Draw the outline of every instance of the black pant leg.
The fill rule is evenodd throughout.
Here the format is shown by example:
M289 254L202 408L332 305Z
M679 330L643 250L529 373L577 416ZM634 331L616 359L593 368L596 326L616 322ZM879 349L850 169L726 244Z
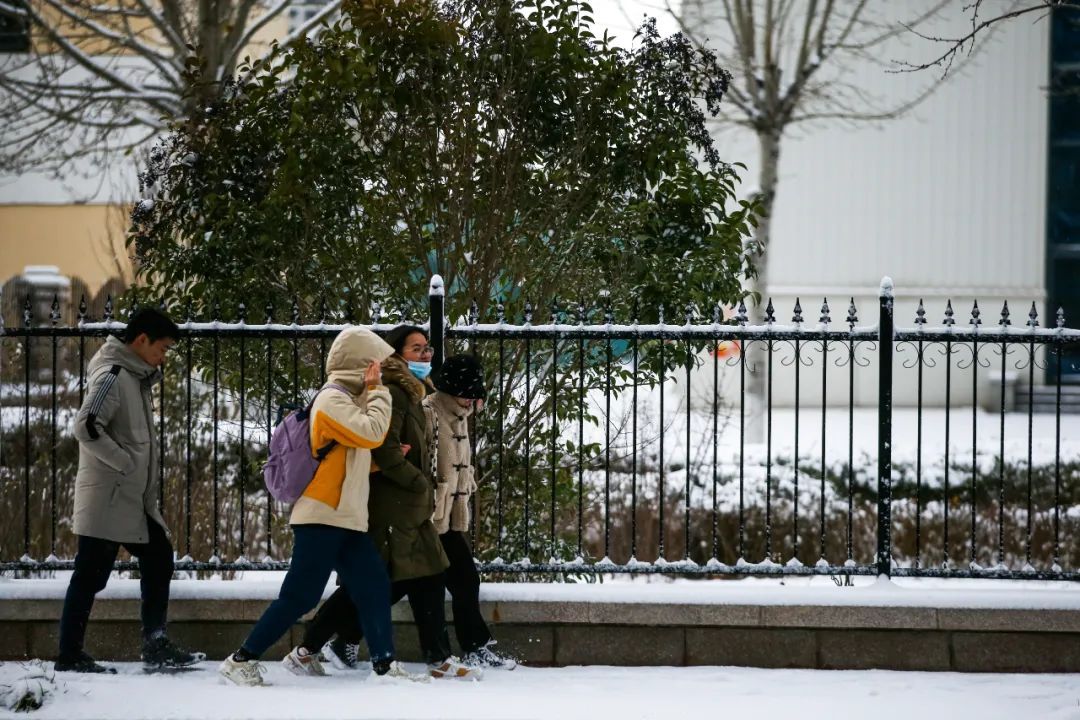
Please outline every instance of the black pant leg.
M463 533L451 530L439 536L450 563L445 573L446 588L451 592L456 635L463 654L469 653L487 644L493 638L480 610L479 603L480 579L476 569L471 550Z
M327 604L341 592L349 602L348 610L343 607L341 598L336 599L334 606L328 611L334 614L334 618L326 620L326 626L321 625L312 634L311 639L313 643L322 638L324 643L336 634L348 644L358 644L364 639L364 635L355 606L348 597L347 589L343 585L328 599ZM410 581L391 582L391 595L389 603L391 607L406 596ZM322 643L316 648L308 644L308 635L306 631L304 647L308 649L321 649ZM318 619L318 612L312 623Z
M445 617L445 588L443 574L439 574L401 582L406 592L417 627L421 649L427 663L441 663L451 655Z
M339 585L334 592L322 605L306 626L302 646L310 652L316 652L337 633L349 642L358 644L363 636L357 617L357 611L344 585Z
M137 558L139 562L141 597L141 618L144 638L149 638L159 632L163 633L166 627L171 579L174 573L173 548L163 528L148 516L149 541L144 544L124 544L130 553Z
M79 535L74 571L67 590L60 623L59 648L60 656L69 656L83 651L86 629L96 593L106 587L120 544L108 540Z

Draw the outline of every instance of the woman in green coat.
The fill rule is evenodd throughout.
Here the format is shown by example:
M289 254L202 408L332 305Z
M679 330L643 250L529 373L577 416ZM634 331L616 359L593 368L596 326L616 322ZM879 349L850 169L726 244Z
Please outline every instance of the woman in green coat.
M434 511L434 478L435 428L430 428L421 402L431 387L428 377L432 352L427 335L420 327L405 325L396 328L384 338L396 351L383 364L382 382L390 391L393 408L389 430L381 446L372 450L372 468L369 507L369 534L388 566L392 583L391 604L407 596L418 630L421 648L433 677L479 678L481 670L464 665L451 655L444 610L445 592L444 570L450 565L431 519ZM302 646L309 652L323 651L336 665L355 667L361 634L356 612L344 588L340 588L325 602L306 629ZM336 632L335 641L323 647Z

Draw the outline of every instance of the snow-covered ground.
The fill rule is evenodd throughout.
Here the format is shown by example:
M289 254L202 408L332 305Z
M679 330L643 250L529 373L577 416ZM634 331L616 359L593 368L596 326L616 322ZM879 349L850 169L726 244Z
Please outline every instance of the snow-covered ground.
M520 668L512 672L489 672L482 682L434 681L428 684L377 681L366 672L334 672L327 678L301 678L290 675L276 662L266 663L268 688L243 688L221 685L213 662L204 663L199 670L177 675L145 675L138 664L118 663L118 676L52 675L50 662L37 665L51 691L44 706L30 717L76 720L80 718L306 718L468 718L472 720L530 718L615 718L730 717L822 719L873 717L877 720L923 718L1031 719L1080 720L1080 675L971 674L877 671L770 670L728 667L690 667L616 668L612 667ZM839 587L827 577L757 578L714 580L619 576L604 578L604 583L511 583L482 585L481 600L505 602L519 601L644 603L785 604L1055 609L1080 610L1080 586L1072 583L991 580L854 578L855 587ZM172 598L272 599L277 593L282 573L250 571L236 580L175 580L172 586ZM0 581L0 599L62 597L68 573L57 573L53 579ZM0 696L35 666L11 662L0 664ZM113 578L100 598L138 597L137 580ZM0 709L0 717L18 717Z
M219 684L215 663L205 662L198 670L175 676L145 675L138 664L121 663L115 676L87 676L64 673L55 675L56 690L30 718L76 720L84 718L198 718L202 719L281 718L466 718L470 720L538 718L620 718L797 718L801 720L849 718L900 720L943 718L1074 720L1080 717L1080 677L1073 675L1026 675L864 671L767 670L730 667L650 668L581 667L553 668L519 668L511 672L489 672L481 682L446 680L418 683L376 680L367 671L335 672L324 678L290 676L278 663L266 663L269 687L243 688ZM18 663L0 665L0 684L9 683L25 671ZM0 717L17 717L14 713L0 711Z

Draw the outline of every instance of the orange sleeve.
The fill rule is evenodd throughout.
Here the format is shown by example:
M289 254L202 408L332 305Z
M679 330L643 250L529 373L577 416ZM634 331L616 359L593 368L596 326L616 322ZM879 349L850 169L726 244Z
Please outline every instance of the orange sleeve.
M380 446L385 438L385 430L380 438L374 439L362 436L336 420L327 413L319 411L316 415L319 426L318 432L324 444L332 440L346 447L370 449Z

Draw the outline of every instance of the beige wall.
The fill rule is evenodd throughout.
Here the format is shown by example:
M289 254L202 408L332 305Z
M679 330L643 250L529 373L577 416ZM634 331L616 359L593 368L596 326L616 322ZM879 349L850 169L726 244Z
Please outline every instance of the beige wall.
M0 284L21 273L26 265L57 265L63 275L84 279L91 292L96 292L108 279L119 276L131 280L132 270L124 240L127 213L123 208L113 205L0 205Z
M70 201L73 193L67 189L69 184L79 184L80 179L77 174L62 181L31 175L11 179L11 184L0 183L0 284L21 273L27 265L54 265L65 276L82 279L93 295L111 278L119 277L129 283L133 280L131 264L124 241L128 223L128 211L118 204L77 204ZM245 55L260 57L269 49L272 40L284 37L288 34L288 14L287 10L263 27L252 40ZM91 190L91 194L117 202L134 202L133 179L130 183L121 182L101 194ZM73 31L64 33L79 41L85 51L93 53L112 53L118 49L93 38L81 38ZM133 169L120 172L120 178L133 178ZM88 169L86 173L92 183L97 181L96 174ZM129 5L131 0L120 0L119 5ZM38 38L38 50L46 50Z
M109 6L128 8L133 12L129 16L115 13L89 12L77 3L71 2L66 3L66 8L80 18L88 18L93 22L118 35L138 37L143 44L161 48L163 52L169 53L169 47L139 5L131 0L115 0ZM59 35L72 42L83 52L90 55L130 55L135 53L98 33L92 33L79 23L54 8L40 7L41 13L57 31ZM284 37L288 31L288 11L286 10L256 33L248 47L248 54L257 57L268 51L272 41ZM59 48L42 30L30 33L35 52L42 53L56 52ZM252 14L250 23L257 22L261 11L257 8Z

